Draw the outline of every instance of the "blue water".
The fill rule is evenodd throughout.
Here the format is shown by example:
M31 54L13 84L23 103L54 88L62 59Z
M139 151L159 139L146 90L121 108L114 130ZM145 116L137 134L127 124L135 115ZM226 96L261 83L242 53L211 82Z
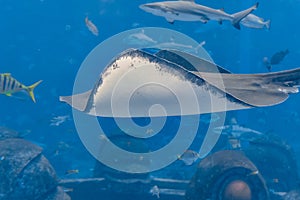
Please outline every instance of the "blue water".
M268 71L262 63L263 56L271 57L277 51L288 49L290 52L280 65L274 66L273 71L277 71L299 67L300 59L299 21L300 17L300 0L275 0L271 1L261 0L259 7L254 13L265 19L271 19L271 30L259 30L243 27L239 31L226 22L221 25L214 21L209 21L206 25L199 22L183 22L177 21L173 24L169 24L164 18L152 15L139 9L139 4L151 2L144 0L135 1L111 0L91 0L87 1L73 0L36 0L20 1L0 0L0 22L1 26L0 49L1 73L7 72L27 86L39 80L44 80L35 90L36 104L32 103L30 99L21 100L11 97L0 95L0 106L1 112L0 125L12 128L24 134L25 138L43 147L44 153L56 170L59 177L64 178L92 177L95 160L83 146L77 134L73 121L71 108L65 104L59 102L58 96L72 94L73 84L78 69L89 52L101 42L116 34L129 29L143 27L162 27L178 31L185 34L199 42L206 41L204 47L216 63L235 73L264 73ZM234 116L239 123L257 131L275 133L292 146L297 155L300 151L299 141L300 117L300 94L293 94L287 101L279 105L270 107L228 112L227 116ZM233 0L213 0L197 2L214 8L224 8L226 12L233 13L249 7L257 1L251 0L247 1ZM87 15L99 29L99 37L94 36L87 28L83 21ZM51 120L58 116L67 116L66 120L58 126L51 125ZM79 169L81 173L65 177L65 171L70 169ZM164 171L160 171L158 175L164 175ZM173 176L170 171L165 176ZM190 178L192 173L185 178ZM55 151L59 151L57 156Z

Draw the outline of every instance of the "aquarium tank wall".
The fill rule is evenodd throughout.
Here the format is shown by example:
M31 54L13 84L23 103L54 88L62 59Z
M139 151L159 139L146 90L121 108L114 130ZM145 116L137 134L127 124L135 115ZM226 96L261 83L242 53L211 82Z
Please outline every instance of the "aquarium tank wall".
M15 1L1 0L0 5L0 20L2 27L0 42L0 106L1 110L0 125L0 200L34 200L133 199L200 200L300 200L299 176L300 126L299 88L300 82L300 46L298 25L300 2L287 0L261 1L214 0L205 2L197 0L176 0L166 1L144 0L137 1L105 0L72 1L62 0L43 0Z

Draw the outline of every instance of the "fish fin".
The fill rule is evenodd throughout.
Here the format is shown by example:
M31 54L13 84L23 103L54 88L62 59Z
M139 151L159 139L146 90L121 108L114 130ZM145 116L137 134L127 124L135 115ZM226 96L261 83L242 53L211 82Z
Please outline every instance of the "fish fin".
M195 3L195 0L178 0L181 1L186 1Z
M215 64L204 59L202 59L191 54L185 52L174 50L161 50L155 54L157 56L163 59L179 64L187 70L190 71L206 72L219 73L231 73L231 72Z
M199 20L204 24L205 24L209 21L205 20L201 20L203 19Z
M236 29L240 30L240 24L239 23L235 23L234 26Z
M3 73L4 76L11 76L11 73Z
M59 100L66 103L70 105L74 108L80 111L84 111L83 112L86 110L89 99L91 94L92 94L93 90L89 90L89 91L79 94L78 94L71 96L61 96L60 95Z
M8 92L3 94L7 96L8 96L8 97L24 101L26 100L28 96L26 91L22 90L21 91L12 93L13 92Z
M267 57L264 58L267 58L263 60L263 63L266 67L269 72L270 72L272 67L270 62L269 62Z
M266 28L267 28L269 31L270 27L271 20L267 20L265 23Z
M208 18L204 16L203 15L200 19L201 22L205 24L206 23L209 21L209 18Z
M221 26L222 24L222 20L219 20L218 22Z
M43 81L41 80L35 83L30 86L27 87L27 91L29 95L34 103L36 102L33 91L35 87L41 83Z
M288 98L290 94L299 92L300 82L300 68L295 69L277 72L260 74L241 74L237 76L236 74L222 74L197 72L193 72L194 74L198 74L206 81L210 84L225 92L235 98L249 105L257 107L269 106L278 104L284 102ZM220 76L223 79L220 82Z
M175 20L171 18L166 17L167 22L171 24L175 24L174 23Z
M232 21L232 25L239 30L240 30L240 21L253 11L256 10L259 4L258 1L256 4L249 8L245 10L232 14L233 19Z

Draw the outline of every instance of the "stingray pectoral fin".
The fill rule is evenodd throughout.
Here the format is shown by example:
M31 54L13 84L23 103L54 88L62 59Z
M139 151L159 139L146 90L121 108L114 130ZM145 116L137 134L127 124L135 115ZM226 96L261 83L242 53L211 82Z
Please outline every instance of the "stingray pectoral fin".
M260 107L267 106L275 105L281 103L287 99L290 93L297 93L300 80L300 68L297 69L273 73L257 74L227 74L205 73L194 73L197 74L206 81L210 84L218 88L224 92L243 102L252 106Z
M90 90L88 91L83 93L77 94L70 96L61 96L60 95L59 100L68 104L74 108L80 111L85 111L91 94L92 92L92 90Z
M174 63L178 64L188 71L208 72L215 73L231 73L231 72L215 64L204 59L200 58L188 53L181 51L171 49L167 50L161 50L154 55L167 60Z
M201 78L205 79L209 83L217 87L227 94L232 96L237 99L249 105L257 107L269 106L273 105L278 104L286 100L289 94L279 91L278 87L271 83L267 84L265 78L262 76L249 75L227 74L222 74L221 78L215 75L211 76L202 74Z

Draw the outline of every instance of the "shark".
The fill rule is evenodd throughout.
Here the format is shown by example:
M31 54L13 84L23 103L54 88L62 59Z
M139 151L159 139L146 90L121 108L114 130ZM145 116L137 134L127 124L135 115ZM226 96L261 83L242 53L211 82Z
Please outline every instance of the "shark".
M210 20L215 20L222 24L222 21L230 21L235 28L240 29L240 21L253 11L258 7L258 3L247 9L233 14L228 14L222 9L215 9L205 6L198 4L196 4L194 0L179 0L175 1L169 1L149 3L138 6L143 10L157 16L161 16L165 18L169 23L173 24L175 20L182 21L199 21L206 24Z
M253 74L234 74L222 67L206 60L188 53L182 51L166 49L160 49L155 52L149 52L143 49L127 49L116 56L106 67L100 75L94 86L85 92L74 94L70 96L60 96L60 101L65 102L77 110L93 116L126 118L139 117L150 117L196 115L200 114L220 112L270 106L279 104L283 102L288 98L290 94L297 93L300 81L300 68L276 72Z

